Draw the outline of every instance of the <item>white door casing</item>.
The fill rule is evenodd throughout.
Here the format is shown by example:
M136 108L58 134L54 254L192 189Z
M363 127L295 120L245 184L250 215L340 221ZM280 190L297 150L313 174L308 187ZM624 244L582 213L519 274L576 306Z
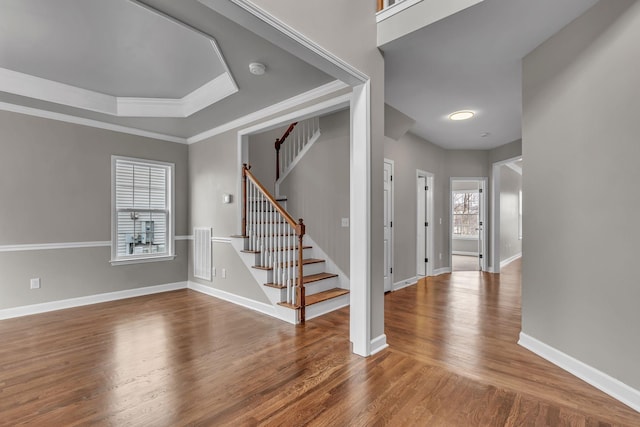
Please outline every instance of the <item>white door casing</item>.
M453 183L456 181L475 181L477 185L477 190L479 194L479 215L478 219L479 223L478 234L478 262L480 271L487 271L487 264L486 260L487 246L486 231L487 233L486 212L486 199L487 177L450 177L449 197L450 199L449 205L450 209L450 237L449 264L452 268L453 246L453 192Z
M384 212L383 216L384 236L384 287L385 292L392 290L393 280L393 207L393 167L394 165L392 160L384 159L384 172L383 176L384 182Z
M416 170L416 198L417 212L416 235L416 277L433 276L434 267L433 246L433 202L434 174L420 170Z
M417 276L427 276L427 267L426 269L428 253L426 242L427 227L426 210L426 205L427 181L426 177L418 175L417 180L417 227L416 231L417 241L417 253L416 259L417 267L416 272Z

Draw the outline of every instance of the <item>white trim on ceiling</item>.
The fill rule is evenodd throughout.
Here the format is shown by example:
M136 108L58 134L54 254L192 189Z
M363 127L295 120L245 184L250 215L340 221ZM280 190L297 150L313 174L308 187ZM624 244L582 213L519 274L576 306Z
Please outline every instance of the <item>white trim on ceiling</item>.
M203 109L238 91L236 84L229 73L225 72L180 99L133 97L120 97L104 94L3 68L0 68L0 91L54 103L119 117L178 117L183 118Z
M219 134L244 126L251 123L282 112L289 109L297 107L305 103L316 100L320 97L327 96L344 89L349 86L339 80L335 80L326 84L267 107L219 126L198 134L186 139L189 144L196 143Z
M85 118L34 108L4 102L0 102L0 110L23 114L31 116L92 127L102 129L166 141L177 143L186 144L187 140L184 138L143 130Z
M345 83L336 80L326 84L244 116L222 125L187 138L178 137L109 123L50 111L13 104L0 102L0 111L8 111L38 117L87 126L172 142L184 144L192 144L222 133L268 117L315 100L321 97L333 94L348 87Z
M119 117L171 117L182 118L187 117L239 91L238 87L224 58L215 40L212 36L137 0L130 0L133 4L137 5L147 12L157 15L173 24L178 25L203 37L210 41L211 47L215 56L224 68L224 72L181 98L119 97L86 89L7 69L0 67L0 90L9 93Z
M518 166L513 162L508 162L510 163L506 163L503 165L511 169L520 175L523 175L522 168Z

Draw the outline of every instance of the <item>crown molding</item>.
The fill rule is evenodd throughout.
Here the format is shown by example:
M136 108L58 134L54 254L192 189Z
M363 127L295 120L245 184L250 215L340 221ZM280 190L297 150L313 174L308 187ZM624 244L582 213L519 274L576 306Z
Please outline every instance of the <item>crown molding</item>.
M206 139L233 129L247 125L251 123L299 106L303 104L317 99L321 97L333 94L350 86L338 80L333 81L293 97L272 105L229 122L222 125L208 130L188 138L187 141L190 144L199 142Z
M187 117L237 92L238 88L228 72L223 73L192 92L179 99L164 98L118 97L105 94L3 68L0 68L0 91L72 107L120 117L175 117L182 118Z
M144 137L177 143L186 144L187 140L184 138L143 130L85 118L38 109L4 102L0 102L0 111L5 111L23 114L31 116L54 120L69 123L81 125Z

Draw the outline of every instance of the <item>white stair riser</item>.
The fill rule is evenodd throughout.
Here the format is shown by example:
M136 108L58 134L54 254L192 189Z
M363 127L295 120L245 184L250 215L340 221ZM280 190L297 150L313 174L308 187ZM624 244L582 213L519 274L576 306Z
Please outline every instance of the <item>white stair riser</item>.
M335 276L331 278L325 279L305 284L305 294L310 295L314 294L339 287L339 280Z
M304 276L312 275L321 273L326 272L326 266L324 262L318 262L320 263L306 264L303 266Z
M307 306L305 311L306 319L311 319L317 317L335 310L349 305L349 294L346 294L339 297L333 298L313 305Z

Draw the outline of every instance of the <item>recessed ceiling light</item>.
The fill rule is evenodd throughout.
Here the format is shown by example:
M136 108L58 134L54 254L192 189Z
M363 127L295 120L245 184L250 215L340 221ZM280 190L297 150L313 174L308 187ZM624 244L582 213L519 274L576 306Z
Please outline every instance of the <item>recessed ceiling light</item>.
M452 113L448 116L450 120L457 121L466 120L471 118L476 114L472 111L468 110L460 110L462 111L457 111Z
M249 69L252 74L257 75L263 75L265 72L266 68L264 64L255 62L250 64L249 65Z

